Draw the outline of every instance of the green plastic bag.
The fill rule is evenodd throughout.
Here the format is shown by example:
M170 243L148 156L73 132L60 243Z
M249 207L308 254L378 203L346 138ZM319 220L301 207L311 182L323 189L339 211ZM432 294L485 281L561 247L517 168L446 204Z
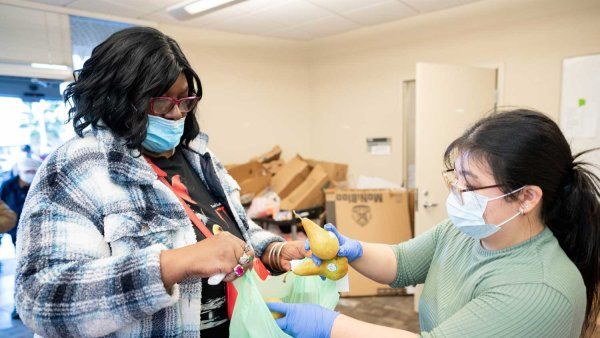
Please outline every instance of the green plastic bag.
M309 303L318 304L333 311L339 300L339 296L335 282L328 280L323 281L317 276L308 276L304 277L289 273L279 276L269 276L265 281L261 280L254 271L250 271L233 282L238 293L230 325L230 337L241 338L290 338L290 336L284 333L277 325L263 298L272 297L279 298L286 303Z

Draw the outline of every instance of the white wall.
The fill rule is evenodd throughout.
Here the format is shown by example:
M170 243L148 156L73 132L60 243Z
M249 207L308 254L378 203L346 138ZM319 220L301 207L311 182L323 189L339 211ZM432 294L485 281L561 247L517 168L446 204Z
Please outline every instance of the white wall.
M159 29L177 40L202 80L204 96L199 106L198 116L202 129L211 136L210 146L224 163L243 162L279 144L284 150L284 157L290 158L297 153L305 154L309 152L310 101L307 44L303 42L239 35L172 25L159 25ZM60 75L26 66L32 62L72 65L68 14L64 8L15 1L15 4L4 4L0 1L0 74L18 76L56 77ZM120 18L75 11L75 15L89 15L103 19L116 20ZM149 23L123 19L134 24L144 25Z
M205 95L200 105L199 116L202 129L211 135L211 147L225 163L241 162L278 144L284 149L284 157L289 158L298 152L306 156L349 163L351 177L361 174L374 175L400 182L402 175L402 81L414 78L415 64L420 61L500 67L502 91L501 103L533 106L558 119L562 58L578 55L600 53L600 0L484 0L472 4L308 42L293 41L231 34L172 25L158 25L160 29L177 40L202 79ZM393 138L392 156L374 157L366 153L366 137L388 136ZM0 30L0 36L8 34L16 35L20 30Z
M376 175L399 182L402 177L401 153L402 127L402 81L414 78L416 62L420 61L481 66L499 66L502 78L500 103L507 105L526 105L545 112L558 121L561 79L561 65L564 58L576 55L600 53L600 2L587 0L529 0L525 1L488 0L465 6L310 42L311 52L310 73L314 119L311 128L311 156L349 163L351 176L361 174ZM389 157L373 156L366 153L365 138L375 136L393 136L393 153Z
M201 128L211 136L210 146L223 162L229 163L245 161L270 149L278 144L284 149L284 157L290 158L297 153L308 154L311 120L311 113L307 47L305 43L268 38L254 37L174 26L159 25L159 29L177 40L202 81L204 93L198 112Z

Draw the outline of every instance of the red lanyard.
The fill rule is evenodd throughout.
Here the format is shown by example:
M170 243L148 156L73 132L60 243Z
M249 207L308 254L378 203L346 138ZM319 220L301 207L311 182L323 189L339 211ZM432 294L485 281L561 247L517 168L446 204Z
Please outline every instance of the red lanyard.
M188 203L185 201L184 196L171 185L166 178L167 174L152 162L150 158L146 156L144 156L145 159L150 166L157 175L159 180L164 184L176 195L183 207L186 213L192 222L200 231L206 238L214 236L210 230L209 230L202 220L198 217L190 207Z

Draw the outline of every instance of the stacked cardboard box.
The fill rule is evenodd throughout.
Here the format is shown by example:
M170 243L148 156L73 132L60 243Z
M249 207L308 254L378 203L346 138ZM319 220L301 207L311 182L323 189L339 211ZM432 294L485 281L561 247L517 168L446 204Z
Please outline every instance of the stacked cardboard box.
M258 195L270 185L270 177L263 165L256 161L252 161L245 164L229 166L226 166L230 175L237 181L241 189L241 197L242 203L249 203L254 197Z
M226 166L231 176L240 184L242 200L244 204L250 203L253 199L269 189L276 193L281 199L281 210L293 210L310 208L324 205L325 199L324 189L332 186L336 186L347 179L348 166L344 164L305 159L298 155L286 162L280 159L282 151L280 147L276 146L267 153L254 157L250 162L239 165L230 165Z
M254 158L249 162L241 165L227 166L229 173L240 183L243 202L250 203L252 199L271 189L281 198L280 210L298 210L325 205L327 222L335 224L344 235L368 242L396 244L412 238L413 234L415 191L387 189L344 189L348 171L348 165L309 159L305 159L298 155L286 162L281 159L281 148L277 146L270 151ZM392 290L387 286L371 281L351 268L349 272L350 280L350 292L343 294L347 296L362 296L391 294L395 292L401 293L405 290Z
M275 146L273 149L263 154L252 159L251 161L255 161L263 164L268 163L279 160L282 152L282 150L279 146Z
M345 182L347 180L348 166L344 164L335 163L315 160L307 159L307 163L313 168L319 165L324 169L328 176L331 181L337 183Z
M311 170L308 164L300 156L296 156L282 166L275 176L271 180L271 187L274 192L278 194L281 199L285 199L289 195L299 186L304 182L310 173Z
M283 160L279 159L264 164L264 166L271 176L273 176L277 174L283 166L285 162Z
M286 197L282 201L280 206L282 210L287 210L304 209L316 206L323 205L325 200L323 190L329 182L329 179L327 173L323 167L318 165L312 169L312 170L306 179L299 185Z

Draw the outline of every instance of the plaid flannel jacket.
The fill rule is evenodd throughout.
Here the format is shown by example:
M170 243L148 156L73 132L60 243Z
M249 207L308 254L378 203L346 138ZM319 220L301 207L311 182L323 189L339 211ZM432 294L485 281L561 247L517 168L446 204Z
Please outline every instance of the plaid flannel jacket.
M21 216L17 248L16 305L23 322L37 334L52 337L85 336L146 337L196 337L200 336L201 282L198 278L188 279L174 286L172 294L166 292L160 274L160 251L196 243L191 222L174 194L160 182L143 157L136 157L108 130L92 129L81 138L74 138L52 153L44 162L32 184ZM264 230L247 218L239 199L239 186L207 148L208 136L201 134L183 150L186 157L206 185L227 202L245 238L253 247L260 257L269 243L284 240ZM202 166L200 156L209 157L208 165Z

